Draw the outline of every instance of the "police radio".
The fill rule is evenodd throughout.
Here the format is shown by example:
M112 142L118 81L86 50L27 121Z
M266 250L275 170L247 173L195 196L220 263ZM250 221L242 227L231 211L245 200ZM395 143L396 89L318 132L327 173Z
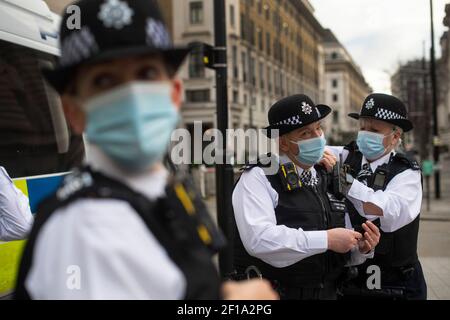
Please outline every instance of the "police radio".
M333 168L331 181L332 187L331 185L332 189L333 195L341 199L345 197L344 192L344 188L343 183L341 180L341 176L343 168L341 170L341 163L339 160Z
M387 184L387 178L389 174L389 170L382 166L377 168L374 174L370 180L369 186L375 191L384 190Z
M282 164L279 171L279 175L281 179L283 187L285 191L293 191L301 188L303 186L302 185L296 166L291 162L283 164Z

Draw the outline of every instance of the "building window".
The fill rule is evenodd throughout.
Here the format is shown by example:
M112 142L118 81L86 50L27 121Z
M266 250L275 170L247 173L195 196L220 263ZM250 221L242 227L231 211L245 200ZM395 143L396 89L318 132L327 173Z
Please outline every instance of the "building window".
M238 79L239 75L239 71L237 59L238 54L236 45L232 47L233 71L233 75L234 79Z
M264 6L265 12L265 16L267 21L268 20L269 22L270 18L270 9L268 5L266 3Z
M275 90L275 94L278 95L279 93L279 82L278 71L276 70L274 70L274 78L275 86L274 84Z
M265 81L264 72L264 64L261 62L260 61L259 68L260 84L260 88L263 89L265 88L265 83L264 79Z
M272 75L271 68L269 67L267 67L268 88L269 94L272 92Z
M301 57L299 55L297 63L297 71L299 74L303 74L303 62Z
M266 35L266 47L267 55L271 56L271 37L269 32L267 32Z
M242 59L241 64L242 62L243 76L243 82L246 83L248 79L248 76L247 71L248 73L247 66L247 57L246 52L242 52Z
M233 90L233 103L238 104L239 102L239 91L237 90Z
M302 46L302 41L301 37L299 33L297 33L296 41L297 43L297 45L300 49Z
M198 102L209 102L210 100L210 90L206 89L207 90L187 90L186 93L186 98L187 102L197 103Z
M235 9L234 5L230 5L230 23L233 28L235 25Z
M337 60L338 56L337 52L332 52L331 57L334 61L336 58Z
M262 53L264 49L263 44L263 33L261 29L259 28L257 29L258 37L258 41L259 49Z
M332 98L333 100L333 102L338 102L338 95L337 94L333 94Z
M203 61L203 57L201 53L193 53L190 55L189 70L189 77L192 78L201 78L205 76L205 67Z
M196 25L204 23L203 22L203 2L201 1L190 2L190 22L192 25Z
M333 114L333 122L338 122L339 118L339 111L334 111Z
M276 38L274 38L273 45L273 55L275 60L278 60L278 43L277 45L278 41L277 42Z
M333 79L332 82L332 86L333 88L337 88L338 86L338 80L337 79Z
M289 69L290 63L290 58L289 49L290 48L286 47L286 64Z
M250 45L255 45L255 24L253 20L251 19L250 18L249 25L249 42L252 44Z
M278 50L279 48L278 58L281 64L285 63L284 62L284 51L285 53L283 45L280 43L279 42L279 46Z
M255 86L256 86L256 69L254 57L253 58L250 54L249 57L249 72L251 79L249 79L252 85Z
M241 14L241 37L243 40L247 40L246 37L247 34L246 29L246 23L247 25L246 16L243 14Z

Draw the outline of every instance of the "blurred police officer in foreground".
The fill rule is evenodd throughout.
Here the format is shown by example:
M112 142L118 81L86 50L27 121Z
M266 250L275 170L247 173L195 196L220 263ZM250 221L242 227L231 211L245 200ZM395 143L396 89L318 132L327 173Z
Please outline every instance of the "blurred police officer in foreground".
M234 254L237 276L244 274L251 276L257 274L270 280L279 292L282 299L336 299L338 288L346 266L362 263L373 254L372 249L377 245L379 238L378 228L370 222L363 225L364 235L351 229L351 225L346 212L345 204L334 197L330 191L331 181L329 171L336 163L336 157L330 153L324 153L326 142L320 121L331 113L330 107L323 105L314 105L310 98L304 95L295 95L281 100L272 106L269 112L269 137L274 133L270 130L279 130L279 157L271 155L271 160L277 163L278 173L269 172L263 165L266 161L262 159L257 165L247 167L236 186L233 195L233 206L237 228Z
M374 259L359 267L359 276L352 287L347 290L347 296L360 296L415 299L426 299L427 288L417 253L417 245L422 197L421 167L414 159L395 150L401 143L402 133L413 130L413 125L407 118L406 108L400 100L392 96L381 94L372 94L366 98L360 114L350 114L349 116L360 121L360 129L357 140L344 148L330 148L342 161L346 170L343 177L351 220L354 225L379 218L381 226L381 240L375 251ZM381 290L367 290L367 268L370 264L381 267Z
M19 189L15 187L11 179L6 171L3 167L0 167L0 241L11 241L24 239L31 228L33 221L28 199Z
M188 179L169 174L162 163L171 135L179 120L178 110L181 104L181 83L173 77L189 51L184 48L174 48L155 1L145 0L82 0L76 3L81 8L81 30L70 30L66 27L67 15L63 18L61 33L62 54L59 66L54 70L45 72L46 78L62 96L66 116L76 134L85 132L88 143L88 158L86 166L76 170L67 178L54 196L42 204L24 254L20 270L17 291L17 298L48 299L202 299L271 299L277 296L265 281L246 282L242 284L228 283L223 287L210 257L220 246L220 235L214 228Z

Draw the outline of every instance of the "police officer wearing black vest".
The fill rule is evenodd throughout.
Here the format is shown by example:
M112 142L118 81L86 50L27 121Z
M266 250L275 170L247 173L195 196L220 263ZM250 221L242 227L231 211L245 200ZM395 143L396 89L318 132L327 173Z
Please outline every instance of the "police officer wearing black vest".
M358 278L351 283L345 291L345 296L355 298L373 297L393 299L426 299L427 288L417 253L417 247L422 197L421 168L415 160L396 150L400 146L402 133L413 130L413 124L408 120L406 107L400 100L392 96L383 94L372 94L366 98L360 114L349 114L351 118L359 120L360 128L357 140L344 148L329 147L329 150L342 159L343 169L342 180L353 225L358 225L368 220L380 220L381 238L373 259L360 266ZM368 285L368 281L375 285L375 278L367 279L374 271L367 268L372 265L377 266L381 269L381 289Z
M331 108L324 105L315 105L311 99L305 95L295 95L283 99L274 104L269 111L269 137L276 138L276 129L279 135L279 155L269 155L260 159L257 164L246 167L235 188L233 195L233 206L237 230L234 243L234 265L238 276L259 276L270 280L279 293L282 299L336 299L340 281L344 276L346 266L359 264L371 257L379 238L378 228L370 222L363 224L364 236L352 229L344 202L337 199L331 192L332 180L328 170L334 167L336 159L330 152L324 152L326 142L320 121L330 114ZM273 173L273 163L277 165Z
M44 74L51 85L61 94L65 113L73 131L79 134L85 133L88 154L85 166L74 170L65 180L55 194L41 204L21 262L17 286L16 297L20 299L160 299L269 299L277 297L267 282L259 281L221 285L216 269L211 260L212 254L223 246L223 238L213 225L205 208L187 175L170 173L162 164L172 132L178 125L182 91L180 82L174 76L189 51L185 48L173 48L168 31L155 2L147 0L82 0L75 3L80 9L81 29L70 28L70 13L63 16L61 30L61 58L55 70L46 70Z

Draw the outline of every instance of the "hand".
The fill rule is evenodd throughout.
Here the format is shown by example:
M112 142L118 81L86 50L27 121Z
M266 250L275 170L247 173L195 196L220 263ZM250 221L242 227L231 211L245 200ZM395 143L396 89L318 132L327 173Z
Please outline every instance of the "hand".
M380 234L379 229L376 225L369 221L365 222L362 226L365 231L364 236L359 243L359 249L361 253L366 254L370 252L372 250L378 245L380 238Z
M251 280L240 282L236 282L228 281L222 285L222 293L225 300L279 300L279 295L275 292L270 284L267 280L253 279L255 280Z
M327 231L328 239L328 249L335 252L340 253L346 253L353 249L358 244L358 240L362 239L362 235L355 231L347 229L341 228L332 229Z
M318 163L324 166L328 172L331 172L336 164L337 163L337 159L335 155L331 152L327 150L325 150L322 160Z
M350 167L347 165L342 165L340 169L339 175L339 179L341 190L342 195L345 197L347 196L353 184L354 179L349 172L350 172Z

